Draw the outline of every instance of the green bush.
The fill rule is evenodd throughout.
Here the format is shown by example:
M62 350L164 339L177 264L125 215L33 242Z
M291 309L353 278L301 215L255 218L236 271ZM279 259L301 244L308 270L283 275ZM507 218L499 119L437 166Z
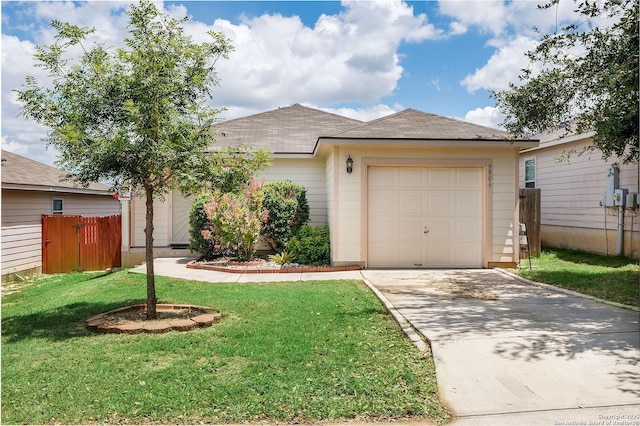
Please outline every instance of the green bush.
M328 225L313 228L308 225L304 225L295 236L290 239L286 245L287 252L295 256L296 261L301 264L318 266L325 265L329 265L331 260L330 253L330 234Z
M262 225L267 220L267 212L262 208L263 195L260 185L257 181L253 180L250 184L246 185L240 193L223 193L218 190L215 191L210 201L203 205L210 223L210 227L201 231L203 238L214 242L214 248L220 247L237 259L243 261L251 260L256 250L256 246Z
M273 250L278 251L284 248L289 240L308 222L309 216L309 206L306 197L306 189L301 185L288 181L275 181L266 183L262 187L264 194L263 208L269 212L267 222L262 226L261 235L266 243L267 242Z
M207 259L211 259L221 254L218 243L210 239L205 239L202 234L202 230L208 230L211 226L211 222L208 217L204 205L212 200L213 194L200 194L195 197L191 207L189 216L190 230L190 238L189 249L197 252Z

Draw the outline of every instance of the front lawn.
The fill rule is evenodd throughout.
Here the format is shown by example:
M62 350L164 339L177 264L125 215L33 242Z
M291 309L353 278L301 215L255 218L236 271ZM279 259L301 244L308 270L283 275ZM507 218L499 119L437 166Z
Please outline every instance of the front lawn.
M539 259L532 258L532 267L530 271L528 259L522 259L518 274L534 281L551 284L606 300L633 306L639 306L639 269L637 259L615 256L606 256L575 250L551 248L544 248Z
M358 281L334 281L256 284L212 284L157 277L158 298L161 303L188 303L216 308L224 314L221 324L189 332L154 335L98 335L85 330L84 320L93 315L128 304L144 303L145 276L123 272L108 275L82 274L57 275L40 280L2 299L2 424L84 423L170 423L181 424L267 421L292 422L327 420L423 418L443 422L447 413L438 402L433 361L417 351L365 285Z

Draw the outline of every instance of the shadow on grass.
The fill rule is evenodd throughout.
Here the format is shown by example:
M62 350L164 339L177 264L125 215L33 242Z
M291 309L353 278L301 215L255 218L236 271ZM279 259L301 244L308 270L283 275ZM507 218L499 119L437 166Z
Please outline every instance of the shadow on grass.
M84 302L72 303L50 310L22 315L9 315L2 318L2 334L7 342L16 342L26 339L35 338L58 341L76 337L95 335L86 328L85 321L92 316L121 307L145 302L133 299L109 303L90 303Z
M549 248L544 248L542 253L555 253L558 259L568 262L579 264L585 264L595 266L609 267L613 268L624 267L633 264L637 264L637 260L626 257L610 255L608 256L585 252L577 250Z

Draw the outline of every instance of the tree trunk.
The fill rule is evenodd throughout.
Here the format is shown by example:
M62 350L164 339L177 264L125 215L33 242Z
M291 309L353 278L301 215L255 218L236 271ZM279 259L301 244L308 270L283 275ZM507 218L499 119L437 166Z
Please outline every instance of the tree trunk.
M154 214L153 205L153 188L149 187L145 187L146 197L146 216L145 239L147 280L147 319L156 319L156 308L157 302L155 288L154 263L153 252L153 218Z

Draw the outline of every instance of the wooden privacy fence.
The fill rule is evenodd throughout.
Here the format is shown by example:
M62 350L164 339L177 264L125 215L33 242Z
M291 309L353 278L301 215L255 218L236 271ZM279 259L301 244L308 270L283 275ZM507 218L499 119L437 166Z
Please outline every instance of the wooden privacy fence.
M520 253L521 258L528 255L536 257L540 255L541 249L540 231L541 207L540 200L541 192L540 188L520 188L519 193L519 218L520 224L524 224L524 227L521 226L520 244L521 248Z
M62 273L79 270L102 270L112 267L121 266L121 215L102 217L84 217L77 215L43 215L42 222L42 233L43 272L48 274L55 273Z

